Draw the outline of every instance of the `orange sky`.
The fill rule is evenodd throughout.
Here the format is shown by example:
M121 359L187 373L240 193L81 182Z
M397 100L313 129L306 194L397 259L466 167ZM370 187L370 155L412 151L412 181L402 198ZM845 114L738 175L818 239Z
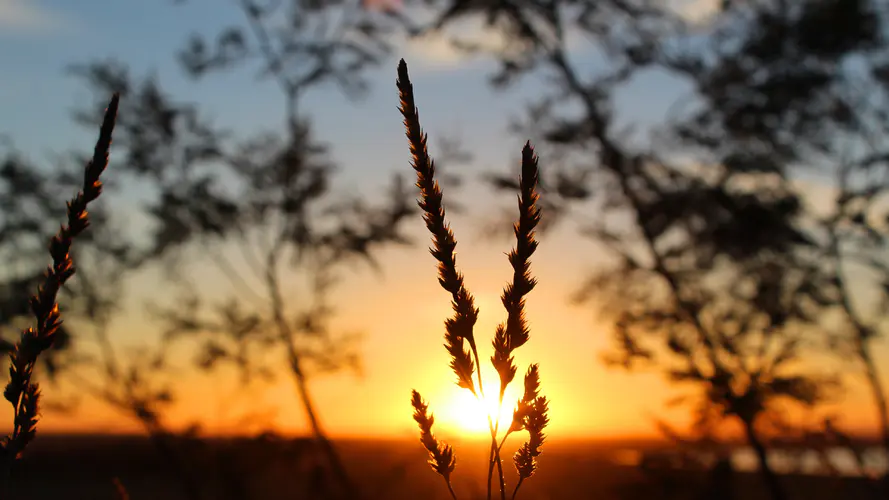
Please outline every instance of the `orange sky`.
M421 245L388 250L382 257L384 276L364 270L344 282L338 294L342 304L337 324L347 330L364 330L364 376L341 374L318 379L311 385L325 426L332 435L374 437L414 436L415 430L409 402L410 390L415 387L431 404L441 436L464 437L484 434L484 416L455 384L442 343L443 321L450 313L449 297L437 284L433 259ZM540 248L532 262L532 271L540 283L528 298L527 309L532 339L515 354L520 373L532 362L540 363L543 393L551 399L551 438L558 440L574 437L604 438L657 435L650 417L656 415L680 426L684 421L683 409L667 410L663 403L678 392L652 373L633 373L607 368L599 361L599 354L608 344L607 329L597 324L592 306L570 306L568 296L582 278L592 245L572 240L570 231L543 235ZM207 432L258 431L271 426L283 432L302 433L307 423L296 399L293 385L285 371L276 384L249 389L253 408L246 406L247 396L232 373L209 375L187 370L177 380L179 401L165 416L174 426L200 420ZM467 284L482 312L476 330L487 383L496 383L489 361L491 332L504 315L498 296L510 272L505 255L511 241L486 242L465 216L453 218L458 241L458 265L466 274ZM124 432L136 430L135 423L102 405L84 401L74 414L44 412L43 431L103 431ZM857 430L871 428L874 413L867 393L856 385L838 405L846 427ZM128 344L135 345L151 339L153 330L147 323L133 332L118 325L116 331L128 331ZM410 227L426 245L421 222L417 219ZM48 401L58 401L59 390L47 385ZM178 359L183 365L191 353L184 344ZM518 387L507 393L508 404L514 404ZM0 419L8 422L9 412L4 404ZM129 322L140 316L137 312L125 317ZM889 359L882 345L879 359Z

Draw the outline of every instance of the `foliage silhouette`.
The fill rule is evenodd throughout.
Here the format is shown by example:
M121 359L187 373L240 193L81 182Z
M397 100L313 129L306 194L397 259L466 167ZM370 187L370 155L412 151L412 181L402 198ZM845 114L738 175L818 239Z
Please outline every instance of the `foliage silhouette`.
M806 313L826 335L830 348L859 362L874 400L884 451L889 457L889 408L871 346L882 328L886 307L886 208L880 204L886 195L886 154L888 81L881 72L886 63L884 55L887 41L881 34L889 24L889 13L875 1L838 1L805 2L797 9L780 9L780 4L765 2L751 13L739 7L726 10L722 15L746 25L741 31L717 30L711 35L721 49L707 55L688 51L662 54L662 64L693 80L706 107L680 115L673 126L681 146L690 146L740 172L777 173L822 187L827 196L809 195L808 208L796 225L811 243L808 258L812 271L803 284L810 306ZM864 304L861 299L872 294L878 297L876 308ZM793 187L798 194L805 195L805 185ZM857 272L867 273L872 279L857 279ZM840 324L831 318L839 312Z

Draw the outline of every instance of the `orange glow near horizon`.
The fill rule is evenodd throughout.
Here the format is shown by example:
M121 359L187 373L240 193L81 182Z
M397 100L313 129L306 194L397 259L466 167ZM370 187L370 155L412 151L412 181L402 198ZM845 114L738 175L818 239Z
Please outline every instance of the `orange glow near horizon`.
M434 431L446 441L476 440L489 438L487 415L496 413L499 379L490 362L492 334L505 315L499 296L511 269L501 251L508 243L493 248L466 236L465 247L481 251L461 253L459 263L481 311L475 330L486 396L484 403L475 400L468 390L457 387L442 342L444 320L452 314L448 296L437 283L432 258L416 248L400 248L387 251L380 261L387 262L385 281L370 273L350 275L350 286L341 290L336 300L343 305L331 329L365 332L360 354L365 366L360 378L346 373L311 378L309 385L322 426L333 438L416 439L418 431L409 401L411 388L421 392L436 420ZM531 330L531 340L515 352L518 373L508 388L499 415L501 438L511 422L512 411L523 390L523 376L531 362L540 364L541 392L550 402L550 424L546 430L547 440L659 438L653 415L684 431L691 418L689 407L667 408L665 402L684 391L656 372L629 372L604 366L598 355L610 345L608 325L594 317L590 307L576 307L568 302L566 293L576 286L577 265L564 250L577 243L552 238L540 247L531 269L540 282L528 298L527 315ZM160 415L170 429L179 430L197 422L205 435L247 435L269 430L291 436L309 434L309 425L284 359L269 357L277 376L273 382L244 387L235 370L208 373L191 369L194 345L176 344L172 365L181 370L175 377L176 400ZM51 402L67 402L76 389L69 383L64 391L49 383L43 387L47 400L39 433L141 433L141 427L128 415L88 398L71 413L50 412ZM849 389L833 407L844 431L874 433L876 419L870 394L851 372ZM156 341L154 325L137 310L133 315L122 315L114 330L126 335L114 340L129 348ZM882 363L889 358L889 342L881 343L874 354ZM0 422L11 422L10 405L0 405ZM212 283L208 288L225 291L225 284ZM820 366L820 370L839 369L846 365Z

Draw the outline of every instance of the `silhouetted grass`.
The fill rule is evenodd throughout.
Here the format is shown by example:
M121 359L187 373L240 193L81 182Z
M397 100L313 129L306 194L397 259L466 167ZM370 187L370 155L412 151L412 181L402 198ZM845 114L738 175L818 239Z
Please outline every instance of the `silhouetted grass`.
M86 164L82 189L67 205L67 225L63 225L49 243L49 252L53 262L46 270L44 281L30 300L31 309L36 319L36 328L30 327L23 331L20 339L10 354L9 380L4 391L4 396L14 407L14 418L12 434L3 438L1 445L4 461L4 489L13 462L18 459L36 434L39 411L40 390L37 383L32 382L33 369L40 354L53 346L56 332L62 321L56 298L61 287L75 272L74 264L69 252L74 239L89 226L87 206L102 193L102 184L99 178L107 166L109 153L120 95L114 94L106 110L92 159Z
M446 220L440 187L435 178L434 162L428 152L427 137L422 130L405 61L401 60L398 67L398 86L404 123L421 196L419 202L427 228L433 235L432 253L438 262L439 284L452 295L454 316L445 322L445 346L451 358L450 366L457 376L457 385L473 393L476 398L484 400L484 391L477 348L473 330L479 311L475 306L473 297L465 286L463 277L456 267L456 240ZM530 258L538 246L533 232L540 220L537 187L539 176L537 158L530 144L526 143L522 152L522 164L518 198L519 218L514 227L516 246L508 256L514 272L512 281L504 288L501 299L507 313L507 319L497 327L493 342L494 355L490 359L500 378L498 414L502 405L505 389L517 373L512 352L526 343L530 334L524 312L525 296L534 288L536 281L530 274ZM548 400L539 394L539 365L532 364L525 375L523 397L517 402L511 426L500 439L499 422L488 416L491 440L487 479L487 499L491 498L491 478L496 464L501 500L506 499L506 488L501 459L501 449L510 433L527 430L530 438L513 457L519 477L512 494L514 499L523 481L533 475L544 439L543 430L548 423ZM456 498L449 479L456 463L452 448L436 439L431 431L434 420L420 394L414 390L411 399L415 418L421 430L421 441L429 453L431 467L444 478L452 497ZM477 374L477 388L473 380L473 373ZM468 351L464 346L464 340L469 346Z

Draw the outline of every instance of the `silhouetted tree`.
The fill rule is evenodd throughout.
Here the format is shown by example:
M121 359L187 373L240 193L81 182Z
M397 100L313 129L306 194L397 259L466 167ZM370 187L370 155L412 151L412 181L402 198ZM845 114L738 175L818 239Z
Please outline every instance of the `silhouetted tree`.
M331 332L325 323L334 310L324 301L336 267L355 257L372 260L372 252L381 245L407 241L399 233L400 222L412 209L401 183L396 179L388 205L374 209L359 199L333 205L329 200L328 180L333 166L325 156L326 148L312 140L308 123L299 113L299 99L312 87L328 82L336 83L349 97L357 97L367 88L361 71L384 60L390 50L386 39L394 24L387 22L387 12L369 12L361 1L328 2L239 0L237 4L244 16L245 25L221 28L214 47L195 34L178 56L183 68L194 77L257 60L263 76L276 80L285 100L286 134L263 134L242 144L238 151L220 157L245 188L232 197L216 197L226 209L208 229L219 234L235 231L247 265L262 282L262 310L245 312L237 308L238 298L233 298L222 312L220 323L201 323L192 313L168 315L174 331L216 333L206 344L202 365L211 368L217 360L230 360L247 369L267 366L262 358L251 357L250 346L276 346L283 349L312 431L327 454L337 479L351 497L357 493L323 429L307 385L308 373L335 370L356 362L353 338ZM311 298L292 308L286 299L279 270L287 259L305 280ZM256 244L256 237L269 242Z
M677 118L674 129L682 147L693 147L712 159L740 171L789 175L802 180L794 189L803 194L809 185L816 189L807 200L813 204L802 227L815 244L819 272L807 285L818 292L810 295L823 328L861 363L875 403L884 448L889 453L889 408L871 346L883 327L887 302L886 221L887 142L889 121L886 29L889 25L889 13L883 3L864 0L812 0L790 8L781 2L735 3L720 14L720 26L710 36L713 42L708 51L666 50L659 55L665 66L687 76L694 84L704 105ZM827 318L836 311L843 320L838 327ZM879 297L879 301L862 301L870 293Z

